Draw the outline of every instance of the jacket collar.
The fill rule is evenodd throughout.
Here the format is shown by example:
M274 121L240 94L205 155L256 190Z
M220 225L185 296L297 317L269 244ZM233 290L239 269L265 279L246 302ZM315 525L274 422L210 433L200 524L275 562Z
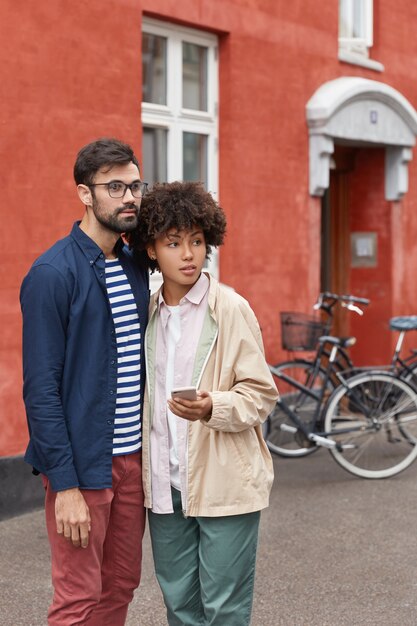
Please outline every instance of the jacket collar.
M207 277L209 281L209 286L208 305L212 312L214 309L217 295L218 285L219 284L217 280L207 272L202 272L202 276ZM151 296L149 314L150 319L153 316L162 300L163 303L162 290L162 286ZM204 291L203 296L206 291L208 287L204 287ZM196 287L200 281L200 280L196 283ZM194 290L194 286L193 288L189 293Z
M198 305L204 297L208 289L210 284L208 275L202 272L198 280L197 281L182 299L181 302L186 300L193 304ZM167 306L163 297L162 288L158 292L158 296L157 301L158 307Z

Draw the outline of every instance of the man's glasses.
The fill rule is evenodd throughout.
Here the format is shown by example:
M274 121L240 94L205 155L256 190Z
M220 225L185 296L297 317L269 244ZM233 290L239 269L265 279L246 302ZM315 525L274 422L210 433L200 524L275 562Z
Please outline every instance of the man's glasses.
M123 183L122 181L111 181L107 183L99 183L87 185L90 187L99 186L103 186L107 187L107 190L110 197L115 198L123 198L127 190L129 188L134 198L140 198L147 192L148 183L139 181L135 181L130 184Z

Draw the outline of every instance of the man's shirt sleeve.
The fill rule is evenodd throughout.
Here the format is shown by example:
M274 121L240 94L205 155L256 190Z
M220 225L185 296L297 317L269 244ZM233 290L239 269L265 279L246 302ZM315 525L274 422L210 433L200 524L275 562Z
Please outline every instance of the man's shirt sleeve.
M23 375L24 383L23 392L31 441L41 462L36 469L46 474L51 483L52 489L56 491L78 486L79 482L73 461L73 456L61 399L61 385L64 365L71 296L67 279L55 268L47 264L40 264L33 267L23 282L20 296L23 319Z

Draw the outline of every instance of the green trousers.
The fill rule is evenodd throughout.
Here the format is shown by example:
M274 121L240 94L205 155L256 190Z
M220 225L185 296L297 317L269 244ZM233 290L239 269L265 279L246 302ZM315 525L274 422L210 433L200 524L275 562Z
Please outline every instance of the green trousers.
M149 511L149 524L156 575L163 594L169 626L249 626L251 616L260 512L224 517L184 517L182 513L180 492L172 489L174 514L156 514Z

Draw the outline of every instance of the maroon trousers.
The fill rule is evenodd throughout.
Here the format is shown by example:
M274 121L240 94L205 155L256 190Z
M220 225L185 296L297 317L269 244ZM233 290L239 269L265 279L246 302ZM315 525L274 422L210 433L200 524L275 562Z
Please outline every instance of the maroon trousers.
M44 478L46 493L45 505L47 529L50 543L54 592L53 600L48 612L48 626L124 626L126 618L128 606L140 581L142 549L142 540L145 524L141 468L141 452L129 455L113 457L112 478L112 488L99 490L81 490L89 508L91 519L91 529L88 548L75 547L61 535L57 534L55 516L55 493L51 490L48 480Z

